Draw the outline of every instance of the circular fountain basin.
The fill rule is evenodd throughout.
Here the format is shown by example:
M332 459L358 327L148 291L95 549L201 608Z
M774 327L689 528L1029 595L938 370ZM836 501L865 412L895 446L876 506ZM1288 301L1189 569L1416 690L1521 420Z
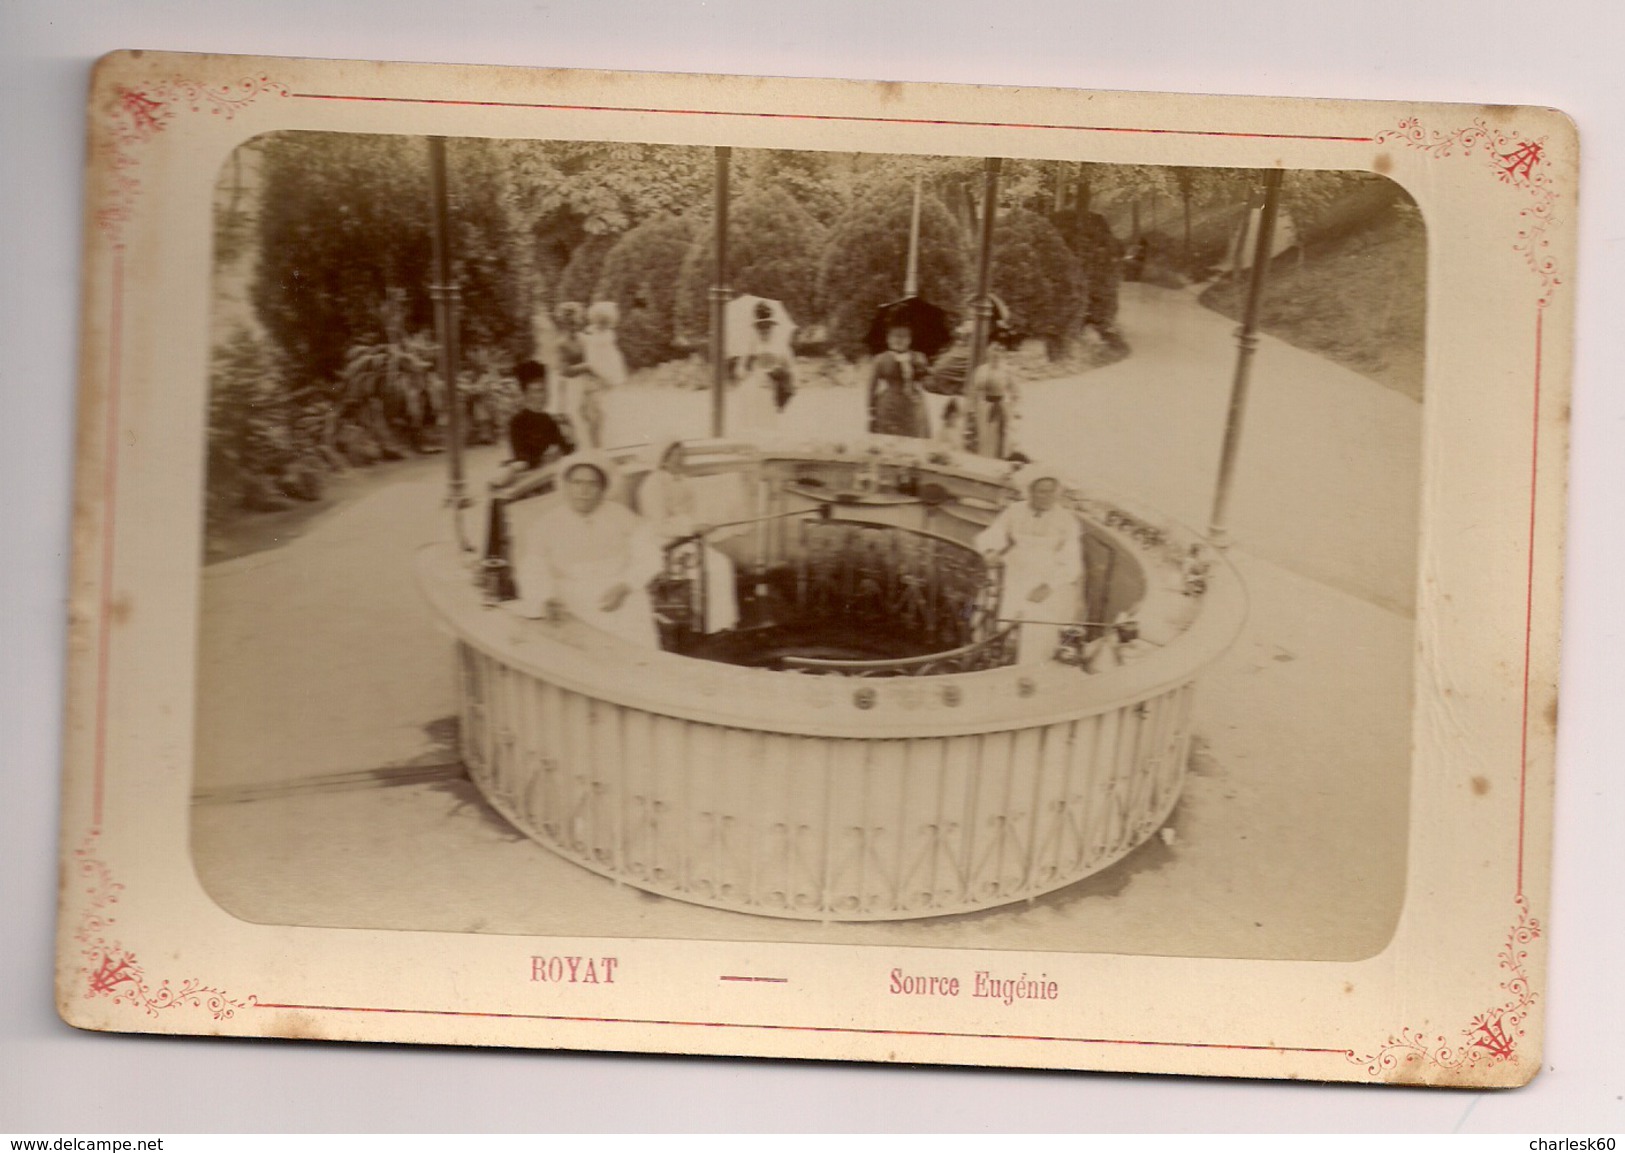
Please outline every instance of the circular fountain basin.
M752 522L714 543L735 562L743 617L739 631L719 636L667 620L661 652L641 649L575 621L525 621L491 604L491 566L446 544L423 550L418 571L430 604L455 638L463 755L473 782L507 820L552 851L624 885L706 906L805 920L891 920L961 913L1035 898L1107 868L1157 832L1178 799L1189 753L1191 705L1199 675L1230 647L1245 617L1245 595L1233 569L1191 532L1147 510L1068 482L1061 498L1082 527L1086 591L1067 617L1079 621L1059 653L1017 663L1020 636L999 622L972 539L1016 493L1013 466L912 440L871 437L852 442L689 442L690 473ZM493 516L508 538L555 496L545 472ZM610 496L635 506L650 449L615 452L624 475ZM698 606L699 598L666 588L665 604Z

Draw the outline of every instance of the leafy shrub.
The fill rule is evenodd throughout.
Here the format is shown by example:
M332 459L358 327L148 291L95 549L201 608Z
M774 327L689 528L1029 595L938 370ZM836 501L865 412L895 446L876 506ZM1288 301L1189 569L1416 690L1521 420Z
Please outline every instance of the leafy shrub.
M206 518L211 527L221 525L243 511L283 507L289 499L318 499L328 463L322 451L323 431L332 412L331 405L314 390L287 391L285 368L264 341L240 328L214 349L211 361L207 435Z
M814 305L824 230L787 191L774 187L746 195L733 205L729 215L728 286L737 293L747 293L782 301L797 325L804 328L817 322ZM709 225L701 231L684 258L676 289L675 327L679 340L690 345L704 342L709 333L709 291L715 278L715 225Z
M1059 232L1049 221L1036 213L1018 208L1002 214L995 224L992 287L1010 311L1010 326L1019 334L1043 339L1051 357L1059 356L1082 322L1086 293L1077 260Z
M687 219L668 215L650 219L625 234L610 249L592 299L614 301L619 307L621 319L617 334L619 346L630 369L660 363L676 355L673 324L674 290L684 259L693 239L693 226Z
M618 239L616 235L603 233L589 235L576 246L564 268L553 295L554 304L568 301L590 304L602 273L606 257Z
M426 449L440 416L442 392L435 369L439 346L424 333L396 334L390 339L352 346L338 378L340 419L358 424L368 432L382 459L399 459L402 454L397 446L401 441L420 450Z
M425 287L429 278L430 250L427 173L423 142L404 138L285 132L269 139L264 146L260 224L260 263L253 297L262 324L284 353L292 378L309 381L335 378L353 344L383 335L380 306L393 288L401 291L410 328L427 327L433 319Z
M1118 291L1122 276L1123 247L1102 214L1090 211L1068 210L1055 216L1055 223L1078 261L1078 272L1085 295L1084 324L1107 328L1114 324L1118 309Z
M252 297L260 320L284 354L290 384L301 385L337 377L351 348L386 336L380 304L399 293L408 331L432 329L430 207L426 144L421 138L286 131L267 138L261 147L258 269ZM514 261L520 250L509 215L497 201L501 175L480 141L447 142L455 278L462 291L460 312L464 343L509 347L517 353L528 338L529 306Z
M858 200L833 229L820 266L818 284L818 310L826 317L832 346L851 357L863 351L863 340L877 307L902 296L905 282L913 190L908 182L896 181L880 185ZM920 229L919 272L920 296L957 314L973 286L966 237L940 200L928 194L923 198Z

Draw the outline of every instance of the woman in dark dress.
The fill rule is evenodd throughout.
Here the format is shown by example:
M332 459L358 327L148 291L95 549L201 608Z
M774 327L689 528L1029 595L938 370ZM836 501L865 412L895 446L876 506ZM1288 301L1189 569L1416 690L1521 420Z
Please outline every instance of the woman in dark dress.
M894 325L887 332L887 350L876 356L872 362L869 389L870 432L879 434L925 438L930 436L929 420L922 386L930 370L929 363L924 355L912 349L912 330L905 325Z
M567 455L575 449L572 440L546 408L548 400L548 386L545 366L533 360L523 362L514 370L523 396L522 406L509 420L508 429L511 457L504 465L504 472L493 483L493 487L504 487L525 472L539 468L548 458L550 452L557 456Z

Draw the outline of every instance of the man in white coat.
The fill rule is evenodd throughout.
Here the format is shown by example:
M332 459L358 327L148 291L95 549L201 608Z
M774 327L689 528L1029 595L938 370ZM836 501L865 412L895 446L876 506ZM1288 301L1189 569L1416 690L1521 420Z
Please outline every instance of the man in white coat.
M1021 482L1028 499L1008 505L974 542L989 564L1003 566L1003 582L999 612L1001 620L1021 622L1019 664L1042 663L1054 654L1063 622L1075 619L1081 599L1083 578L1081 530L1077 517L1058 504L1061 483L1053 473L1035 467L1024 474Z

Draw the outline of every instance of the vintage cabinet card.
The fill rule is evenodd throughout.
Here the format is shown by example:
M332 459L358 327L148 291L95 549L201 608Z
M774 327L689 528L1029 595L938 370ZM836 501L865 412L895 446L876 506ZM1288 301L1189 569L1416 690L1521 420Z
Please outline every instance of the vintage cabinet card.
M129 54L99 64L90 98L78 487L58 981L62 1016L87 1029L1049 1067L1487 1086L1522 1084L1539 1068L1572 291L1576 138L1561 113L1524 108L1271 100Z

